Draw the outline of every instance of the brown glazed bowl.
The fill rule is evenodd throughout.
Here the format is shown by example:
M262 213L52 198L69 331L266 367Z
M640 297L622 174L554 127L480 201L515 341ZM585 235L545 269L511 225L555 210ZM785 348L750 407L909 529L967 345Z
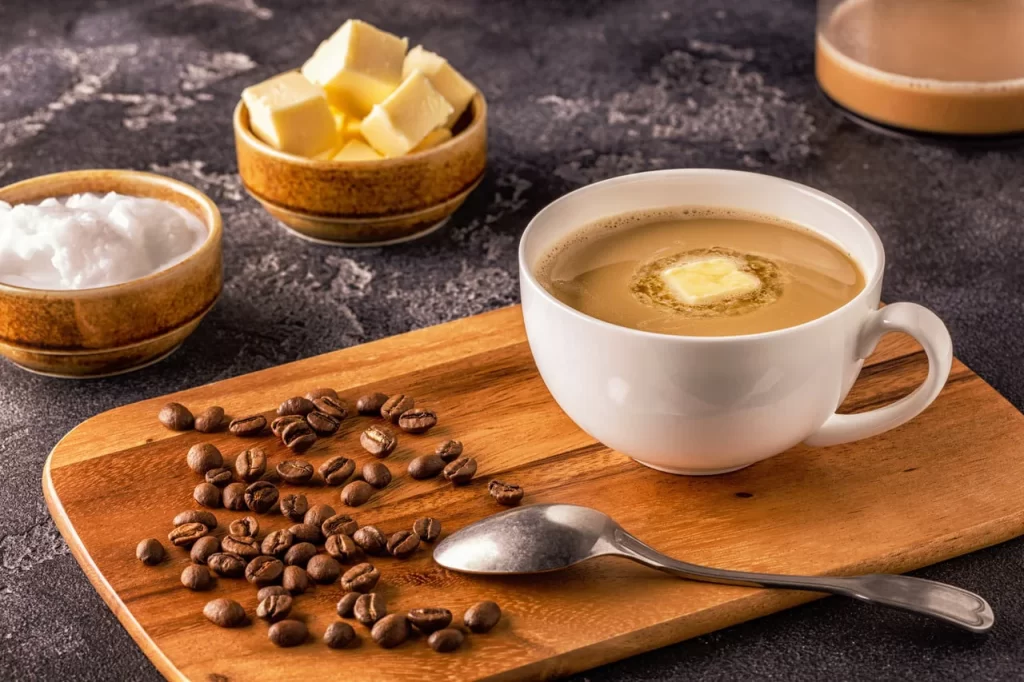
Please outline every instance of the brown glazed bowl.
M486 102L479 92L455 127L453 139L430 149L396 158L367 161L318 160L283 153L262 142L251 132L247 107L240 101L234 112L234 129L239 173L246 189L271 215L304 237L329 244L356 246L378 246L411 240L439 229L479 183L485 170L487 150Z
M221 216L215 204L202 192L182 182L155 174L125 170L80 170L41 176L0 188L0 199L14 205L85 192L103 193L111 191L134 196L156 198L175 204L196 215L208 229L208 238L193 255L167 269L125 283L97 288L65 291L36 289L0 284L0 353L24 369L47 375L69 378L108 376L138 369L168 356L192 332L215 303L222 289Z

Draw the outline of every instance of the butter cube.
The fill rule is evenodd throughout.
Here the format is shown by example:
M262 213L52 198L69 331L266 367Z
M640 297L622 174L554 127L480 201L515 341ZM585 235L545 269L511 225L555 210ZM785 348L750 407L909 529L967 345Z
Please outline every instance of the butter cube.
M476 91L473 85L451 66L446 59L432 52L425 50L422 46L418 46L409 51L403 66L403 76L407 77L417 69L423 72L430 80L432 84L453 107L453 112L446 123L449 128L453 126L471 101Z
M384 158L367 144L357 139L353 139L346 143L342 149L332 158L337 161L354 161L377 160Z
M350 117L346 119L345 128L345 136L348 138L361 137L361 126L362 120L354 117Z
M421 142L432 130L444 124L453 111L452 106L431 84L427 76L418 70L412 72L392 94L380 104L374 106L371 112L362 120L361 127L362 136L379 152L386 157L400 156L408 152Z
M301 69L303 75L313 83L324 88L331 105L345 113L360 118L366 115L374 105L383 101L401 83L403 63L408 41L376 28L360 20L348 20L329 38L321 44Z
M740 269L738 263L731 258L712 257L686 263L666 269L660 274L663 280L677 299L688 305L703 305L752 293L761 287L761 283L758 277L752 273Z
M277 149L287 153L311 157L335 145L336 141L335 123L323 91L297 72L288 72L245 89L241 95L249 113L251 129L260 139Z
M348 116L343 112L332 107L331 112L334 118L336 131L339 138L343 138L345 134Z
M426 150L439 145L451 139L452 134L449 128L441 127L432 131L415 147L410 151L417 152Z

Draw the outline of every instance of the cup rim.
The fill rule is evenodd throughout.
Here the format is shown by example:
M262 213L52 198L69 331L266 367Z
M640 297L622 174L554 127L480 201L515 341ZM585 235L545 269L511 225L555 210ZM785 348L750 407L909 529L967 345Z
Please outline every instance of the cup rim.
M196 249L178 262L157 271L119 283L80 289L53 289L28 287L0 282L0 292L30 298L61 298L66 299L89 298L108 295L116 291L134 288L144 283L181 271L212 250L220 248L223 231L222 217L216 204L210 197L193 185L162 174L126 169L101 169L97 168L65 171L27 178L0 188L0 200L8 192L30 189L58 180L65 180L70 183L80 180L88 180L98 176L105 176L111 189L103 191L119 191L125 181L169 189L174 193L192 199L202 210L202 215L191 211L203 224L207 232L206 237Z
M797 182L765 174L727 169L681 168L641 172L614 177L579 188L560 197L547 205L532 218L521 236L518 257L521 282L529 286L550 304L582 321L642 339L655 340L675 340L679 342L714 344L747 342L775 338L824 325L833 318L841 315L854 306L861 305L878 286L884 273L885 257L883 245L877 233L867 220L850 206L829 194ZM560 301L538 282L532 269L526 261L526 246L531 234L542 229L537 226L554 207L579 196L603 191L615 185L667 177L687 177L692 176L713 176L743 178L753 181L774 183L800 193L831 204L860 226L870 241L877 258L877 266L858 294L841 306L824 315L800 324L780 329L749 334L722 336L700 336L672 334L640 330L604 321L580 311ZM864 265L851 255L851 259L864 271ZM808 226L815 234L821 234Z

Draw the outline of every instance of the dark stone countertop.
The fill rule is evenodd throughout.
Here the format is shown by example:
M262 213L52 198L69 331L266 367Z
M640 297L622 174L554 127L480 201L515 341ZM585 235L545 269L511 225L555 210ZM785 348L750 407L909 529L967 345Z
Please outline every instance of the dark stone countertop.
M226 221L224 298L195 334L169 361L115 380L68 382L37 377L0 363L0 679L155 680L158 674L93 590L52 523L39 489L43 461L61 435L89 416L114 406L514 303L518 299L515 253L518 235L535 211L568 190L599 179L646 169L699 166L751 169L804 182L848 201L876 225L888 252L884 299L920 301L948 322L959 356L1020 408L1024 403L1024 181L1022 150L967 152L882 137L845 121L818 96L812 75L814 8L811 1L751 2L720 0L585 2L454 0L379 0L374 3L274 0L6 0L0 4L0 185L47 172L86 167L124 167L155 170L198 185L219 203ZM243 86L299 64L333 28L354 14L441 52L484 89L491 105L490 170L484 183L446 229L420 242L384 250L321 249L289 236L242 193L236 174L229 114ZM801 679L1009 679L1024 676L1024 597L1020 588L1024 543L1018 540L917 572L983 593L1000 619L989 638L964 637L918 619L837 599L822 601L578 675L576 680Z

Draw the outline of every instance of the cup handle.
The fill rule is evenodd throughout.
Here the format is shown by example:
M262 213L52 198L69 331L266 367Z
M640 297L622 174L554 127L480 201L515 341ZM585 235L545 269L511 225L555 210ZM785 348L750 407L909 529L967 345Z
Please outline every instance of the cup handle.
M928 359L928 374L922 385L907 396L889 405L863 413L846 415L832 414L819 429L803 442L810 446L828 446L854 441L879 434L901 425L918 415L932 403L944 386L952 367L952 342L944 323L930 310L914 303L894 303L873 312L864 322L858 342L857 357L863 360L871 353L882 336L891 332L903 332L915 338L923 347Z

